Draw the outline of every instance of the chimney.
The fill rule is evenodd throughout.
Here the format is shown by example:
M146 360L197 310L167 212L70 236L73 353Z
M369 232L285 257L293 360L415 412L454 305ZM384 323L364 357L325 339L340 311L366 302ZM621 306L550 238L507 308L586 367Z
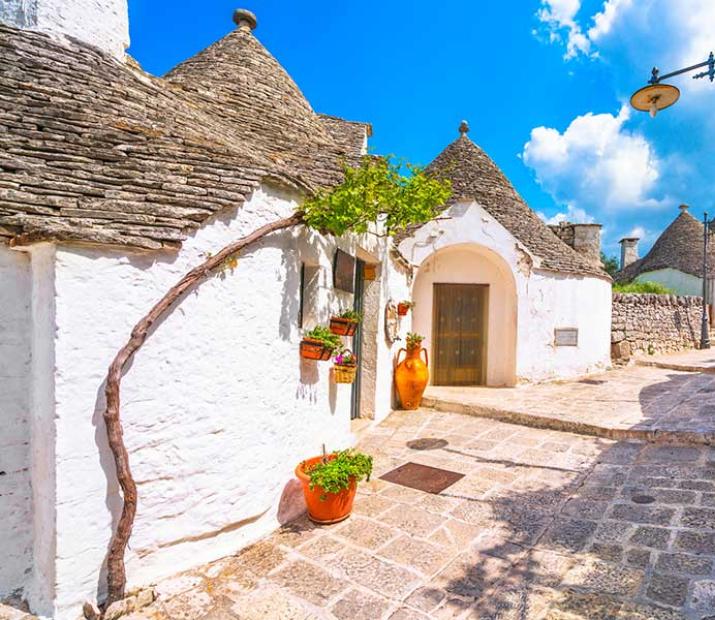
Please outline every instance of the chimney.
M627 237L620 240L619 243L621 246L621 254L620 269L622 270L629 265L638 260L638 246L639 238L635 237Z
M0 23L16 28L44 32L59 40L69 36L97 48L123 62L129 41L127 0L0 0Z
M579 224L567 222L559 222L557 225L548 225L554 233L563 241L586 259L592 266L601 268L601 243L600 236L602 225L593 223L583 224Z

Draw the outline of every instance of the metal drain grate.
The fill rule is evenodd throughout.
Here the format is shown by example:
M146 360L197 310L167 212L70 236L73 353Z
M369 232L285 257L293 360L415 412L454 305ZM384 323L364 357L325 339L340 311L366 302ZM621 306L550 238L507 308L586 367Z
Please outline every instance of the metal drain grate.
M464 477L464 474L410 462L387 473L380 477L383 480L425 492L435 494L439 493Z
M411 449L416 450L432 450L442 448L448 445L448 441L443 439L428 437L430 438L423 438L409 441L405 444Z

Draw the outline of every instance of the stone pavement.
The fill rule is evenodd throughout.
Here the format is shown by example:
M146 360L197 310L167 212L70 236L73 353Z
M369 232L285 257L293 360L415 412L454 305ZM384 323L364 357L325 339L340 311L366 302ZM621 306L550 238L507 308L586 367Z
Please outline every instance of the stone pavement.
M458 412L536 427L587 434L606 438L702 444L715 444L715 377L708 373L673 370L656 367L631 366L612 370L578 380L521 386L514 388L482 388L428 387L423 405L441 410ZM660 364L681 362L683 366L714 364L715 352L697 352L693 354L656 359Z
M696 372L715 373L715 350L710 349L708 350L692 350L684 352L666 355L641 357L636 359L636 363L645 366L653 366L661 368Z
M431 618L587 620L666 620L715 618L715 450L705 446L679 446L623 442L524 427L463 415L423 410L395 413L382 424L366 432L359 447L374 455L377 476L409 460L462 473L466 476L436 496L377 480L361 485L353 516L341 524L317 528L304 517L242 552L158 584L156 602L126 620L232 620L275 619L416 620ZM410 441L428 438L444 440L431 450L412 450Z

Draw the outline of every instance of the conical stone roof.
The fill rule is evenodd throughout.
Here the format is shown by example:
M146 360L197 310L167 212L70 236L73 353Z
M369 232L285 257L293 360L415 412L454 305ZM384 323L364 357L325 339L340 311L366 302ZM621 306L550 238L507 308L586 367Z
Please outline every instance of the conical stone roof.
M680 213L661 235L646 256L629 265L618 274L617 281L629 281L644 273L670 268L698 277L702 276L703 250L703 237L704 229L703 224L691 215L683 205ZM709 247L709 269L712 274L715 267L715 244L711 243Z
M507 178L491 158L467 136L465 129L460 137L445 148L427 168L427 172L439 178L451 179L453 192L450 204L460 201L475 201L518 239L529 251L542 260L541 267L552 271L608 277L605 272L592 265L582 256L556 236L530 207L524 201Z
M274 162L303 171L310 169L312 178L307 179L317 186L339 182L342 170L336 164L340 155L351 156L344 144L336 140L324 121L315 113L299 88L281 65L256 38L248 25L244 24L193 57L181 63L164 77L168 82L193 98L197 104L233 128L242 141L250 144Z

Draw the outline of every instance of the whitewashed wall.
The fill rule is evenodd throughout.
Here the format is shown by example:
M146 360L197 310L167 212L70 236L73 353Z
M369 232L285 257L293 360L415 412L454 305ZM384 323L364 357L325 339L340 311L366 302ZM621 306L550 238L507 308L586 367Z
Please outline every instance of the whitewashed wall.
M25 254L0 246L0 546L0 598L22 588L26 581L32 564L32 503L30 479L30 423L29 419L31 358L30 316L31 284L30 261Z
M44 32L56 37L71 36L100 49L120 60L124 58L126 49L129 45L127 0L1 0L0 5L0 22L19 28Z
M676 295L683 295L702 296L702 278L697 277L671 268L667 268L640 274L635 280L641 282L650 281L659 283L672 290Z
M302 229L273 235L242 254L237 269L206 282L188 296L162 321L133 361L122 385L122 416L130 459L139 492L138 514L127 559L129 586L141 585L232 552L260 538L303 509L300 493L293 481L293 468L304 458L320 453L322 443L329 449L348 447L355 439L350 430L350 387L329 381L330 364L302 361L297 350L302 335L297 325L301 260L319 266L312 307L306 314L306 328L328 320L331 310L352 305L353 296L332 289L332 264L336 243ZM105 249L57 247L54 264L55 316L46 318L57 330L52 353L57 367L53 388L56 405L56 550L52 552L57 590L53 607L35 610L73 619L83 601L103 594L104 574L100 570L120 507L118 488L101 415L104 405L103 385L106 369L138 319L207 252L214 252L263 223L291 213L297 205L292 197L264 187L237 214L229 214L206 225L187 241L178 254L130 255ZM370 237L339 241L339 246L352 253L364 252L383 260L380 279L370 284L379 287L381 300L407 296L406 276L385 258L385 241ZM375 417L384 417L390 409L392 393L392 352L378 333Z
M529 252L517 239L478 204L473 202L454 204L445 215L449 218L428 223L400 244L400 249L410 261L419 266L413 294L418 303L414 311L415 329L428 337L424 344L429 348L432 321L431 286L436 281L491 284L498 294L493 307L490 303L487 379L489 385L511 385L520 381L534 381L582 375L608 366L610 360L611 283L605 279L563 275L538 268L540 260ZM554 342L554 328L579 328L579 347L555 347ZM435 275L434 270L441 260L449 260L447 252L463 251L462 260L451 261ZM516 296L516 321L509 298L511 283L505 280L514 280ZM500 257L497 261L490 253Z

